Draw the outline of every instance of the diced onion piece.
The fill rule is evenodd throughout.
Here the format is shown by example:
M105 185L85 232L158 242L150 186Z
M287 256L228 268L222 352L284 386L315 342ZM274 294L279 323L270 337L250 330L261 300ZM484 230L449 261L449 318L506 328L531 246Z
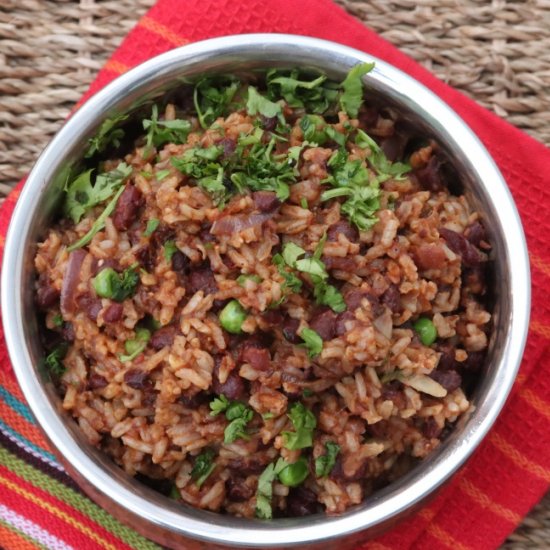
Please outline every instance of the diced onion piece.
M411 375L413 376L403 378L401 382L417 390L437 398L441 398L447 396L447 390L437 382L428 376L424 375Z

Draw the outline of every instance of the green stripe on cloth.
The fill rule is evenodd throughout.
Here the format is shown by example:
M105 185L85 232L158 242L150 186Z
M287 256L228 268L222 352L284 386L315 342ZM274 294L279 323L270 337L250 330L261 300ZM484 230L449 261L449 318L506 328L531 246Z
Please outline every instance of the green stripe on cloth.
M159 550L160 547L146 539L133 530L125 526L86 497L36 469L6 450L0 446L0 462L17 475L35 486L48 492L87 516L124 542L141 550Z
M45 550L50 550L47 546L41 543L13 525L1 518L0 519L0 525L4 526L8 530L13 532L37 548Z

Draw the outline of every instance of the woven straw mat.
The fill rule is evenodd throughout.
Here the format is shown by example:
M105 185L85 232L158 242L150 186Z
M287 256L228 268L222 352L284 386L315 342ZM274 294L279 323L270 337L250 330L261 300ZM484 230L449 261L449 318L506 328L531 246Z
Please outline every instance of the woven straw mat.
M369 0L336 0L348 11L444 80L544 143L550 144L550 0ZM106 60L141 15L153 4L153 0L0 0L0 200L28 170ZM550 542L550 494L532 512L501 548L508 550L549 549Z

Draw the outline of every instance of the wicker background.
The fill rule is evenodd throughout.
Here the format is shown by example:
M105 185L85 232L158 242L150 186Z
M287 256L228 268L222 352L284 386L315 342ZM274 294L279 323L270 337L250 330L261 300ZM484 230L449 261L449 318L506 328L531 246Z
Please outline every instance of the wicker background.
M347 10L444 80L546 144L550 144L550 0L336 0ZM0 0L0 199L30 168L41 150L53 135L100 68L141 14L153 4L153 0ZM532 549L541 550L550 548L550 494L538 505L502 548L507 550Z

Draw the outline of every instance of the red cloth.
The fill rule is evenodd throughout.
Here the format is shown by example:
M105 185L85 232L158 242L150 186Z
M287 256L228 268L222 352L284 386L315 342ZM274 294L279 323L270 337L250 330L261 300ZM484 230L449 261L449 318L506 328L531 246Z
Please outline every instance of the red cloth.
M320 37L355 47L391 63L417 79L430 88L458 112L478 135L495 159L511 189L521 214L527 235L533 278L533 303L529 337L520 375L505 409L493 429L464 469L426 508L382 537L365 544L363 548L382 549L497 548L547 490L550 479L550 445L548 423L550 416L550 363L547 353L550 336L550 306L546 299L550 278L550 251L545 242L550 226L544 206L550 206L550 188L545 181L550 161L550 150L446 85L328 0L160 0L132 31L99 74L88 95L98 90L120 73L152 56L188 42L229 34L259 32L280 32ZM6 201L0 220L0 235L4 235L16 195ZM0 346L0 362L7 364L6 347Z

